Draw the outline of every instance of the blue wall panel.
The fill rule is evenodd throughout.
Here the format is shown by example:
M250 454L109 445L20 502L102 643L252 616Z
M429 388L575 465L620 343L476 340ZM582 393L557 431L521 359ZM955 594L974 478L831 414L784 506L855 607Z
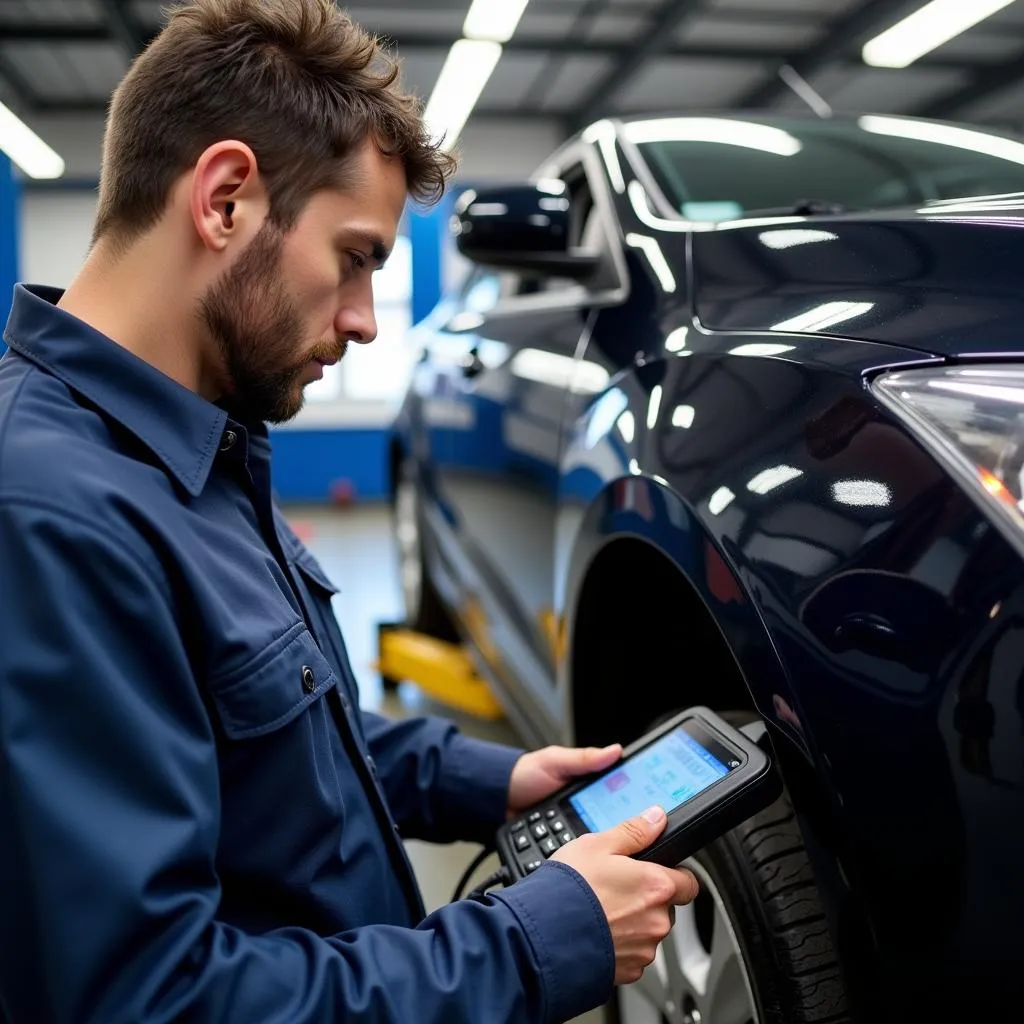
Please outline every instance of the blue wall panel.
M20 215L20 189L11 164L6 155L0 152L0 325L5 325L10 311L13 288L19 277ZM0 339L0 354L7 349Z
M277 430L272 432L274 488L282 501L322 503L336 498L338 485L350 485L356 501L381 500L387 496L387 453L388 431L381 429L338 428L334 429L293 429Z
M411 315L412 323L416 324L428 315L440 299L442 288L442 256L446 223L449 211L447 201L443 200L432 209L413 207L409 210L408 225L412 256L412 304Z

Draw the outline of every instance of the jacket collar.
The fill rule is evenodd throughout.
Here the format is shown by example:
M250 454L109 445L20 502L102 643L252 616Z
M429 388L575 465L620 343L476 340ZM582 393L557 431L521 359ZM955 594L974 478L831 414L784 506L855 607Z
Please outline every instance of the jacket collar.
M131 432L153 452L165 469L194 497L201 493L215 459L227 421L227 412L186 388L57 305L64 292L59 288L17 285L4 338L10 349L60 380Z

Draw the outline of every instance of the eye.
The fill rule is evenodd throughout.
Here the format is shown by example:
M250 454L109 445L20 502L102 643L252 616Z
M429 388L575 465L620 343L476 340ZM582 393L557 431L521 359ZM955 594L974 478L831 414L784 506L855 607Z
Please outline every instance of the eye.
M361 270L365 268L367 264L367 259L363 254L356 251L353 251L349 253L352 263L352 270Z

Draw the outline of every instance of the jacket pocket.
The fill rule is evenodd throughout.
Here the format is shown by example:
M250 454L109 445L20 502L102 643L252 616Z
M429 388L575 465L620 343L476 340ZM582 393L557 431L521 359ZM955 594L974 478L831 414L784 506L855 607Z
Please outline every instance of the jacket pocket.
M239 740L262 736L285 726L337 684L337 678L329 661L323 654L305 623L298 623L249 661L211 679L210 692L225 733L230 739Z
M312 584L312 589L320 591L320 595L328 600L340 592L340 588L327 576L319 562L307 550L303 549L293 554L293 564L308 584Z

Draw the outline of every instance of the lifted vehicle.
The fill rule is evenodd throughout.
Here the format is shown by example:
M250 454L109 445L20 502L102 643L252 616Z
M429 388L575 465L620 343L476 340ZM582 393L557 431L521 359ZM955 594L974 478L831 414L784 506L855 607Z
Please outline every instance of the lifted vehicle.
M688 861L703 885L649 971L608 1010L625 1024L995 1020L1024 1000L1024 609L1024 143L957 125L889 117L821 121L741 115L602 120L568 143L526 184L465 193L456 205L457 244L476 269L416 330L424 351L393 433L390 468L409 626L465 643L527 742L626 743L678 709L700 703L740 723L763 717L786 789L782 799Z

